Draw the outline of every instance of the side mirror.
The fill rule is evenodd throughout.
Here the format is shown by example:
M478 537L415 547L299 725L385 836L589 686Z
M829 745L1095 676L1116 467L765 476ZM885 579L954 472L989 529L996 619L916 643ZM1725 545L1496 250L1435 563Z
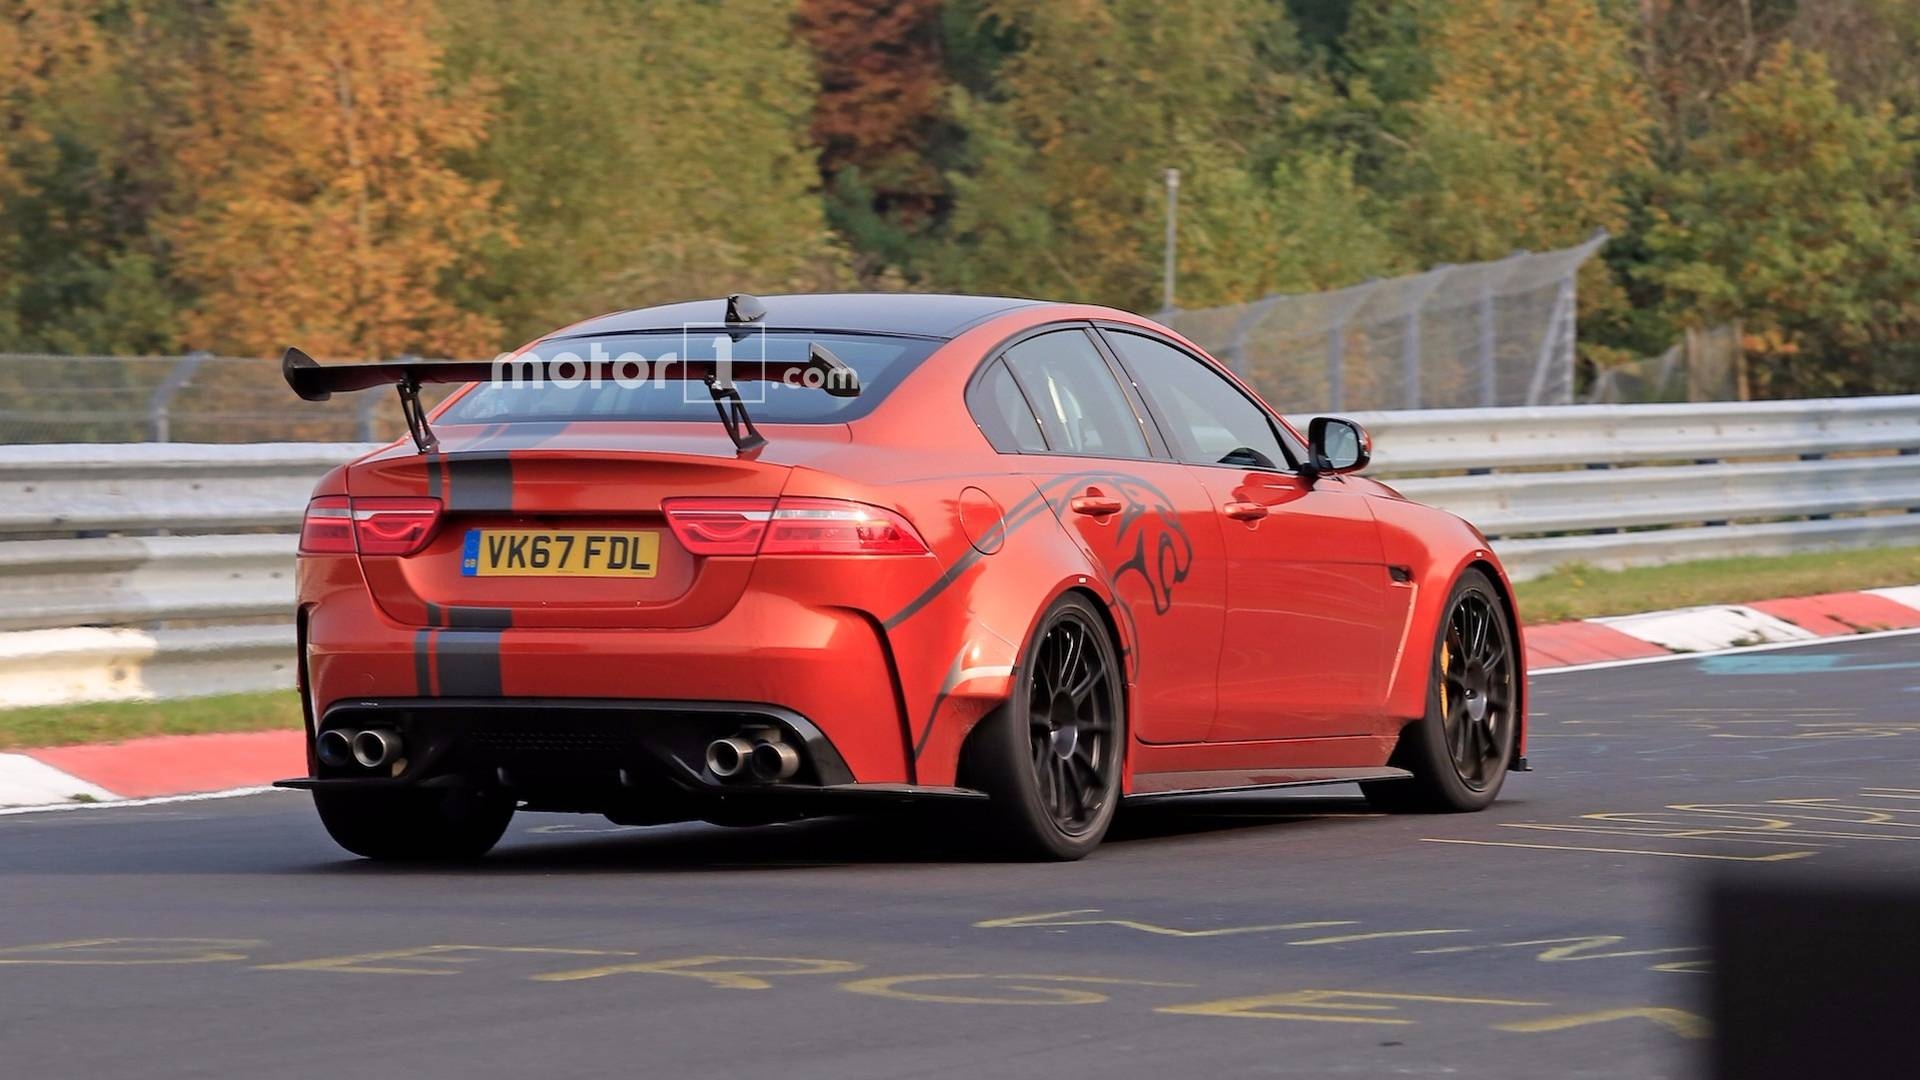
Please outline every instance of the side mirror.
M1337 475L1361 471L1369 464L1371 455L1371 440L1362 427L1353 421L1340 418L1316 417L1309 424L1309 444L1311 460L1303 471L1310 481L1324 475Z

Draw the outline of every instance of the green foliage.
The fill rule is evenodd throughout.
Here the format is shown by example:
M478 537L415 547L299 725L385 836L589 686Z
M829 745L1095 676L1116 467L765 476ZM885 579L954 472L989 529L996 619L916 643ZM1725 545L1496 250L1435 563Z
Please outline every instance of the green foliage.
M1742 326L1758 392L1780 394L1919 389L1920 5L1903 0L922 0L875 7L858 0L395 0L0 0L0 350L164 353L215 340L256 352L287 334L364 350L500 348L596 311L726 291L908 286L1051 296L1154 310L1160 303L1166 168L1179 168L1179 304L1193 307L1351 285L1371 277L1577 242L1604 226L1615 239L1581 277L1581 356L1600 365L1661 353L1689 327ZM355 138L386 156L348 169L314 57L347 57L364 93L393 96ZM385 215L371 242L353 242L336 210L367 189Z
M485 143L463 160L470 175L496 183L519 233L518 246L495 245L464 294L467 304L496 313L515 342L600 311L729 291L802 289L836 282L842 257L830 238L805 135L813 81L806 56L788 30L792 4L781 0L675 0L639 5L593 0L553 0L536 6L505 0L443 0L452 73L495 79L502 99Z
M1271 209L1260 153L1274 133L1284 83L1274 65L1288 60L1296 47L1279 8L1247 0L1205 5L1165 5L1148 0L995 0L986 11L1023 44L1002 66L994 95L964 95L954 111L968 135L972 168L954 178L956 201L949 234L948 273L962 287L1034 295L1055 295L1133 307L1155 306L1164 213L1164 169L1182 169L1181 221L1191 243L1181 249L1183 270L1193 267L1180 301L1198 305L1250 298L1267 290L1243 268L1272 259L1279 239L1260 230L1258 217Z
M1920 333L1920 199L1915 199L1920 150L1913 118L1896 116L1889 104L1865 109L1844 103L1822 57L1782 43L1751 79L1728 92L1715 127L1691 144L1680 170L1664 177L1658 189L1658 217L1647 238L1652 258L1644 273L1664 288L1674 320L1702 324L1738 320L1761 359L1763 389L1858 393L1907 389L1915 385L1911 343Z

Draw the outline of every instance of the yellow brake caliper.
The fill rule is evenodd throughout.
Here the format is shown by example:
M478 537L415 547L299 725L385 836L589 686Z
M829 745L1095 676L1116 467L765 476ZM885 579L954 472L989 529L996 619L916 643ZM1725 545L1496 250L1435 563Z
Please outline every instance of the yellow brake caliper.
M1447 675L1450 669L1450 636L1443 629L1443 639L1440 660L1442 678L1439 688L1443 718L1450 715Z

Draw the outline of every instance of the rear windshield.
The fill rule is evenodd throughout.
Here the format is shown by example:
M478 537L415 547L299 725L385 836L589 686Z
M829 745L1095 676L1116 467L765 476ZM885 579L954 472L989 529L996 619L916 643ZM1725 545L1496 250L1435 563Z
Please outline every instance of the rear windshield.
M511 380L483 383L458 399L438 421L451 424L526 421L644 420L715 421L714 405L707 389L700 381L648 379L627 359L656 364L662 360L712 361L728 353L736 366L739 390L755 423L835 423L854 419L871 410L942 342L928 339L846 334L732 330L715 327L673 332L610 335L548 341L529 351L552 364L563 360L602 361L582 367L600 373L598 385L514 384ZM858 373L862 392L855 398L836 397L818 389L750 379L754 363L805 360L811 342L818 342ZM575 370L554 373L557 379Z

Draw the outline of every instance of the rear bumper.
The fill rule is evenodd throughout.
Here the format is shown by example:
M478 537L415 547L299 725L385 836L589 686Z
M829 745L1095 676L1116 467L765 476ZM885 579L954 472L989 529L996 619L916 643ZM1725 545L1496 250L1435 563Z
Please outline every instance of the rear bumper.
M775 594L750 591L724 619L691 629L572 629L461 625L419 628L396 624L375 606L363 589L343 581L335 588L303 589L305 667L314 714L330 722L338 710L383 708L410 722L434 727L463 712L496 716L537 703L550 723L626 710L624 724L633 732L661 729L645 738L653 745L675 745L668 759L683 760L680 731L702 729L686 716L757 710L806 727L833 752L836 772L821 777L818 787L851 783L912 784L911 751L892 662L881 627L860 612L841 607L814 607ZM617 733L594 737L603 750L623 745Z
M838 749L816 725L792 710L760 703L621 699L396 698L343 701L328 709L319 722L321 731L379 728L399 733L404 757L390 769L371 770L352 763L332 767L316 764L314 776L280 781L277 786L313 790L384 790L473 786L503 788L536 809L600 812L645 821L703 815L702 806L784 804L804 813L873 801L984 797L964 789L857 783ZM721 781L703 767L707 744L747 730L774 732L801 754L800 770L788 780L770 783Z

